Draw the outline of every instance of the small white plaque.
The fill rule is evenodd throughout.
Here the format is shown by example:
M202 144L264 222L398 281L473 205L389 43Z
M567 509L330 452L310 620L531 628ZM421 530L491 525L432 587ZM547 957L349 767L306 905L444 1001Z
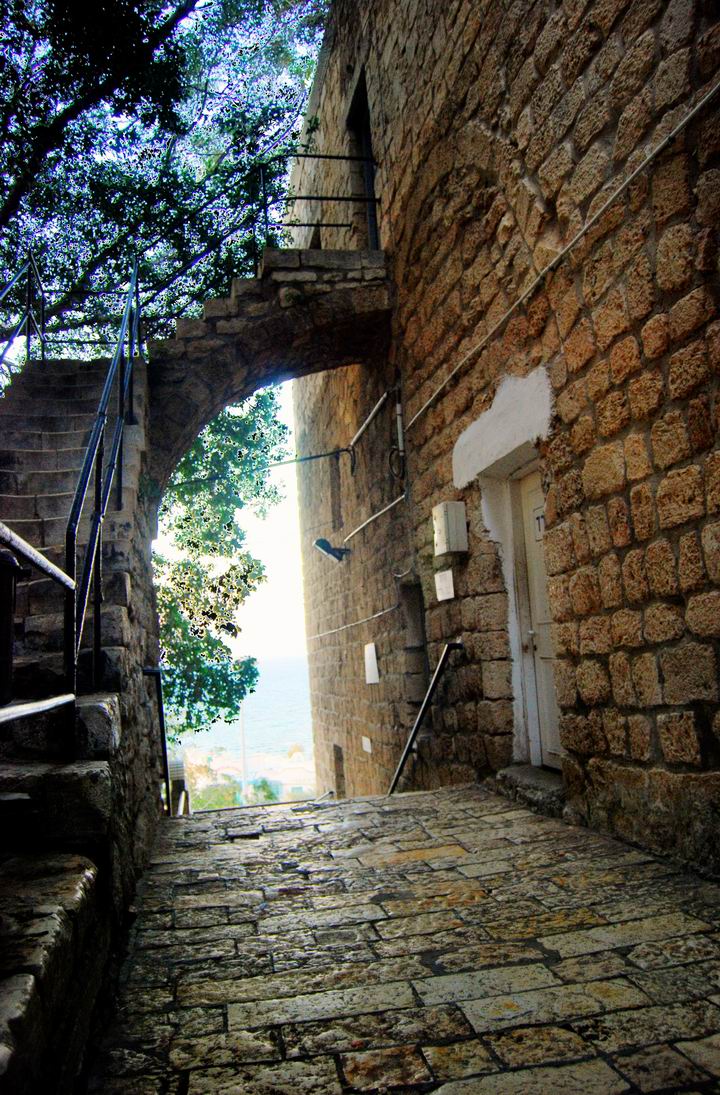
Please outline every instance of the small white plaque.
M435 584L437 597L439 601L454 599L455 595L452 569L441 571L435 573Z
M372 744L370 739L366 736L362 736L361 741L363 750L368 753L372 753Z
M374 643L365 644L364 650L365 654L365 679L367 684L379 684L379 674L377 658L376 647Z

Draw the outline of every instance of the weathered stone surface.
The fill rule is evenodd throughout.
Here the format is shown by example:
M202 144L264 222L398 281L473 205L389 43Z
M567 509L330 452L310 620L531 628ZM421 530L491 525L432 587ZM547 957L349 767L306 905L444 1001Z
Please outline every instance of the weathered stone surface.
M715 654L712 647L694 642L686 642L680 646L662 651L659 655L665 681L665 699L668 704L679 704L699 700L715 700L718 696L718 680Z
M443 1085L438 1091L445 1095L513 1095L545 1095L549 1089L567 1095L581 1091L591 1095L615 1095L630 1090L625 1080L606 1063L600 1060L521 1070L511 1074L459 1081Z
M49 1076L74 1077L88 1036L92 1011L101 983L109 945L109 927L98 899L97 868L84 857L66 855L30 856L6 859L0 868L0 1084L10 1092L42 1090Z
M128 967L150 955L166 981L155 989L125 978L115 1024L106 1032L88 1089L92 1092L135 1092L139 1083L165 1091L256 1091L271 1095L388 1089L545 1092L551 1076L553 1090L624 1091L632 1081L681 1075L676 1057L693 1069L707 1068L720 1026L720 1008L712 1002L720 944L713 939L720 903L720 889L608 838L543 817L480 786L406 795L220 812L165 822L139 905L135 941ZM236 965L260 955L270 960L267 972L244 976L211 957L190 961L193 932L201 947L234 927L228 923L171 927L157 906L160 893L176 916L184 891L226 895L225 916L235 913L234 891L247 892L253 933L238 937ZM375 905L378 927L399 926L383 940L354 918L355 908ZM227 836L244 828L261 834L241 850ZM178 1008L190 988L210 1004ZM697 1044L698 1059L673 1045L679 1039ZM333 913L334 928L313 920L320 911ZM615 1055L631 1054L632 1079ZM421 932L403 930L409 921L424 919ZM300 968L287 969L295 953L306 959ZM659 1041L664 1046L654 1067L650 1055ZM357 937L369 951L354 953Z

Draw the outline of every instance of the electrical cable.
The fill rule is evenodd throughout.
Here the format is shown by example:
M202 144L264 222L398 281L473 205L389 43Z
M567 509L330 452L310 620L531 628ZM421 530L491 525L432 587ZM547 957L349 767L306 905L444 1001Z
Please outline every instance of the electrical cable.
M367 617L352 622L323 632L308 636L308 640L313 640L322 638L342 632L346 630L377 619L394 611L400 608L400 603L396 604Z
M343 543L346 543L364 529L370 524L393 508L398 504L406 499L406 494L403 493L387 505L380 510L373 514L361 524L354 529L343 539Z

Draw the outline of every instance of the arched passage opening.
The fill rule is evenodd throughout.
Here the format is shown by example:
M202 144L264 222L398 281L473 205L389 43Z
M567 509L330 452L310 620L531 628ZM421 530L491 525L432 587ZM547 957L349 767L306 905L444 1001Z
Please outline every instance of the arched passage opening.
M288 379L344 368L361 378L362 387L372 392L374 374L382 372L388 333L389 304L383 257L378 253L305 251L266 251L259 278L234 282L230 298L206 302L203 319L179 321L175 338L150 345L149 398L148 484L145 525L151 540L157 525L157 512L162 494L178 462L206 424L225 408L240 403L258 391ZM157 626L155 622L152 656L158 656Z

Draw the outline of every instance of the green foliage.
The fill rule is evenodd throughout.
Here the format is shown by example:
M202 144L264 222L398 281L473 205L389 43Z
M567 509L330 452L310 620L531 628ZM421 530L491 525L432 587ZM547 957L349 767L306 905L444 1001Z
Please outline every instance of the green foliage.
M199 597L195 596L205 574L201 564L186 562L172 564L155 555L154 565L160 615L162 654L169 736L173 741L182 733L207 729L220 718L229 721L239 714L241 704L248 692L252 692L258 679L254 658L236 659L222 637L234 624L200 624L201 619L209 621L219 612L209 592L202 591ZM238 608L253 586L248 584L235 599Z
M262 515L278 498L277 490L268 479L267 464L286 455L287 430L276 418L277 402L274 390L266 390L257 393L240 407L226 409L201 433L177 466L164 497L161 514L164 529L171 534L177 547L195 557L202 554L232 556L243 549L244 537L235 520L235 511L249 505Z
M240 783L228 776L224 776L222 782L207 785L191 793L191 806L194 811L220 809L244 805Z
M280 799L278 795L271 785L268 779L263 777L253 782L251 786L251 791L248 797L249 802L256 803L261 803L276 802Z
M259 222L259 161L271 156L266 175L271 200L284 192L288 150L296 138L312 74L325 0L183 0L172 7L155 0L97 0L90 19L78 0L12 0L0 10L0 44L5 64L0 68L0 164L7 187L0 201L0 280L4 282L32 246L53 292L48 312L56 339L114 338L123 285L134 253L140 255L143 304L150 334L165 334L178 314L190 314L204 298L227 294L231 277L251 274L256 243L252 227ZM275 204L273 219L280 217L282 206Z
M258 243L254 227L260 222L258 163L264 160L273 221L282 216L288 153L296 140L313 70L327 0L99 0L89 9L78 0L9 0L0 7L0 169L5 185L0 197L0 285L5 283L33 249L49 291L48 327L53 355L97 356L97 342L114 344L124 289L132 259L138 255L145 335L169 334L178 315L194 314L208 297L227 295L232 277L252 275ZM261 466L283 450L284 432L275 420L274 395L264 392L239 411L227 410L207 428L178 467L163 504L163 528L184 556L156 560L171 728L199 729L221 718L232 719L258 676L253 660L235 661L226 642L235 635L237 609L262 577L262 566L247 553L234 517L237 509L249 505L261 511L276 498ZM12 317L5 317L6 335L13 329Z
M245 796L243 797L241 781L223 773L219 781L195 787L191 785L191 806L194 811L219 809L245 805L257 805L279 801L279 796L267 778L260 778L247 785ZM203 770L210 772L210 768Z
M236 511L247 506L262 514L277 498L277 491L269 481L267 464L286 455L287 428L277 421L277 396L270 390L257 393L239 407L229 408L208 425L176 468L161 508L161 530L173 543L173 559L158 554L154 557L170 737L175 740L179 734L206 729L219 719L230 722L238 716L242 699L254 689L258 676L254 658L236 659L227 643L238 635L237 615L245 600L264 578L263 565L246 551L243 532L236 522Z

